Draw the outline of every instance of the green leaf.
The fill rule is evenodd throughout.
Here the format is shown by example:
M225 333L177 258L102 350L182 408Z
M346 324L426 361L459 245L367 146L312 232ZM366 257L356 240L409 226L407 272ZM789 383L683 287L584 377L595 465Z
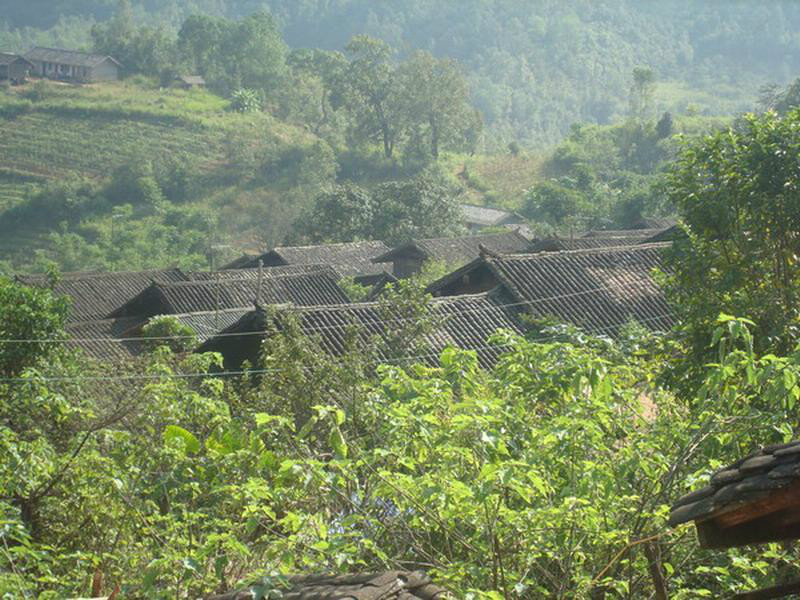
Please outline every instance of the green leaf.
M201 446L199 440L190 432L176 425L170 425L166 427L163 435L165 443L170 445L174 444L176 440L180 440L180 443L186 454L195 454L200 451Z

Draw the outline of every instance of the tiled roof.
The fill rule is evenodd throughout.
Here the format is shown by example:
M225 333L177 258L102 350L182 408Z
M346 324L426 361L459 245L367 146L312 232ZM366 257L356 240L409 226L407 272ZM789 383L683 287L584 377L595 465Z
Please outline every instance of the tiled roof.
M374 259L381 263L391 262L400 257L409 255L435 261L442 262L450 266L466 264L480 255L482 247L492 252L501 254L523 252L528 249L530 242L524 237L515 231L505 233L447 238L435 238L414 240L398 247Z
M173 282L186 281L189 277L178 269L167 269L135 272L113 272L109 273L91 272L74 272L62 274L53 289L56 294L70 297L72 301L70 321L88 321L106 319L124 304L147 288L153 282ZM17 276L17 281L27 285L46 288L50 286L47 276L40 275Z
M664 269L661 254L665 245L654 244L620 248L612 248L582 251L545 253L496 257L488 256L483 259L510 294L520 302L524 302L529 313L539 317L554 317L579 326L590 332L613 334L629 320L636 320L652 330L667 330L673 323L672 312L663 293L653 278L653 270Z
M341 277L355 277L369 275L380 275L385 269L381 266L373 263L372 259L388 251L388 247L383 241L365 241L344 243L307 246L278 247L249 261L245 260L235 261L236 268L256 268L260 259L266 265L330 265Z
M188 85L202 86L206 85L206 81L202 76L196 75L182 75L175 78Z
M321 264L304 264L300 265L264 266L261 270L261 275L257 267L251 268L233 268L216 271L205 271L191 272L187 273L190 280L199 281L209 281L239 279L258 279L259 275L264 278L288 275L298 275L314 273L327 270L331 267Z
M66 331L71 339L66 346L81 350L95 359L112 361L117 360L125 361L140 354L144 351L143 343L136 341L113 341L117 338L127 337L126 332L133 328L144 324L141 318L122 318L79 322L67 325Z
M788 443L767 446L721 469L713 474L708 485L682 497L672 507L669 522L671 527L687 522L704 520L713 516L717 516L768 496L773 492L794 484L800 481L800 440Z
M435 585L426 574L419 572L390 571L386 572L350 575L318 575L289 577L285 589L280 590L283 600L444 600L450 597L444 589ZM250 588L242 591L210 597L208 600L249 600L254 596Z
M518 214L504 210L490 207L478 206L466 204L461 204L460 207L466 223L486 227L498 226L509 223L522 223L526 220Z
M674 225L666 229L659 230L657 233L646 239L641 243L656 243L660 242L673 241L689 237L685 229L679 225Z
M178 314L233 309L253 306L258 300L265 304L283 304L314 305L337 304L349 302L347 296L337 283L337 277L331 268L327 268L313 273L267 277L262 279L259 292L259 279L250 277L246 279L227 279L220 281L194 281L164 284L153 284L118 310L112 316L139 316L146 317L162 314Z
M30 61L45 62L92 68L97 66L108 60L110 60L119 66L119 63L111 57L70 50L36 47L26 53L25 58Z
M648 228L644 229L607 230L600 229L590 230L583 233L578 237L585 238L613 238L617 237L621 238L632 237L647 238L662 231L662 228Z
M403 317L389 318L380 303L369 302L335 306L293 307L271 312L259 309L250 313L225 332L225 337L210 340L198 351L218 351L225 355L228 350L238 353L243 344L232 333L266 331L273 314L280 329L281 315L295 315L305 335L317 339L322 349L334 356L340 356L345 350L352 331L360 341L379 351L379 345L372 344L375 338L387 341L392 330L402 325ZM505 306L513 301L499 291L482 294L435 299L430 304L437 328L425 337L431 352L419 361L435 365L442 350L450 345L469 350L476 350L480 364L485 367L491 367L502 353L502 349L487 344L487 338L501 328L523 334L525 327L517 318L519 310ZM253 356L240 356L240 360L233 361L234 366L246 359L252 360ZM386 360L387 356L379 355L377 359Z
M529 253L583 250L601 248L630 246L642 243L646 238L639 236L629 236L627 237L585 237L568 239L564 238L555 237L543 239L532 243L529 250Z
M21 56L13 53L0 52L0 65L9 65L14 63L20 61L24 62L33 67L32 63Z

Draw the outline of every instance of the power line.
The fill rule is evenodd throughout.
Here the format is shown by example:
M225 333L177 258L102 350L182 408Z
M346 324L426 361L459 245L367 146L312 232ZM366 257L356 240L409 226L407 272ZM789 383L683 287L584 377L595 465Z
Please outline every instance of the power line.
M74 344L91 343L116 343L185 340L196 339L196 335L178 335L174 336L145 336L126 338L73 338L0 339L0 344L51 343L70 343ZM616 291L616 288L605 286L573 293L546 297L512 303L493 305L489 308L485 307L451 311L450 315L457 314L482 313L507 308L536 305L545 303L608 291ZM208 338L215 338L259 336L264 335L263 330L254 332L216 333ZM368 324L385 324L406 322L416 320L416 316L393 319L376 319L368 321ZM340 330L352 324L310 327L305 330L314 333L329 330ZM327 308L338 308L344 311L356 309L364 305L359 303L355 303L348 305L331 305ZM626 289L649 288L655 287L649 282L626 285ZM671 314L661 314L654 318L644 319L634 319L640 322L650 322L664 318L672 318ZM304 307L292 307L289 312L303 312ZM629 322L625 322L613 325L612 329ZM593 328L593 332L609 328ZM433 302L434 308L437 303L435 298ZM315 308L326 308L324 305ZM174 315L158 315L168 317ZM376 307L374 303L369 307Z
M24 382L28 383L37 382L116 381L156 381L176 379L188 379L285 373L291 369L276 368L274 369L255 369L217 372L174 373L166 374L139 375L91 376L40 376L0 378L0 382L8 383L17 382ZM412 362L421 359L439 359L442 350L394 358L372 360L368 364L376 365ZM452 346L459 350L475 352L497 350L516 347L515 343L489 345L485 344L473 347L466 347ZM534 343L542 343L563 338L564 334L558 333L530 340ZM596 329L597 332L613 331L620 326L627 324L628 321ZM670 315L662 314L646 319L641 322L657 321ZM446 345L442 349L451 345Z

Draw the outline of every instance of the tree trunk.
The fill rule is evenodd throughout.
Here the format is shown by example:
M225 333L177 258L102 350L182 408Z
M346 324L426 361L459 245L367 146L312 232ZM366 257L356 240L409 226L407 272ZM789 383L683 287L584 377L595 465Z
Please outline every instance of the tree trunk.
M429 122L431 129L431 148L433 157L438 160L439 156L439 143L440 135L438 125L435 119L432 114L429 118Z

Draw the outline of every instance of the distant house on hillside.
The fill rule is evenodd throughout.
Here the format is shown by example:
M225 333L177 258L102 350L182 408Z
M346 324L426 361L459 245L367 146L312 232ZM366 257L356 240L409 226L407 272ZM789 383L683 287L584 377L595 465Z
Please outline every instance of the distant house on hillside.
M530 243L528 239L513 231L508 233L446 238L434 238L413 240L373 259L374 263L393 263L392 271L395 276L401 278L409 277L419 272L427 261L432 261L442 263L451 268L457 268L477 258L482 248L500 254L510 254L527 251Z
M197 87L206 87L206 82L202 76L196 75L181 75L174 78L172 86L184 89L191 89Z
M21 56L15 54L0 52L0 81L10 81L13 83L22 83L35 68L35 65Z
M39 76L51 79L87 83L103 81L114 81L119 79L119 71L121 66L113 57L92 54L77 51L36 47L26 54L25 58L34 65L34 73Z
M516 213L497 208L480 206L466 204L462 204L460 207L464 217L464 221L470 231L477 232L483 229L491 227L500 227L512 225L521 225L525 223L525 218Z

